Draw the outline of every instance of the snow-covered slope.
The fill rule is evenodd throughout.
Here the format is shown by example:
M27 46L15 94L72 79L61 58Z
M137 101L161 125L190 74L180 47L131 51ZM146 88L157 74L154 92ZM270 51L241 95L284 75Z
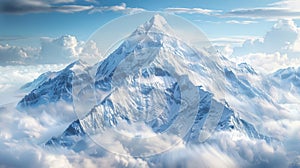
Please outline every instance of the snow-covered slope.
M58 72L51 72L45 73L40 76L35 80L34 81L23 86L23 88L33 88L33 90L22 99L18 104L18 108L20 109L33 108L38 106L47 104L61 100L65 101L66 102L72 102L72 93L71 95L72 87L72 81L74 74L73 70L71 69L78 68L82 69L83 72L85 68L87 68L85 64L81 61L76 61L69 65L64 69Z
M111 100L106 100L100 105L93 108L89 114L83 119L81 121L77 120L70 124L68 128L60 135L56 137L52 137L49 141L46 142L46 145L57 146L62 146L73 149L77 149L77 148L81 142L86 141L86 136L85 129L91 129L91 127L96 131L100 129L103 130L110 127L114 127L123 120L127 122L131 122L130 116L121 114L113 111L114 107ZM225 108L223 110L222 115L216 126L216 131L237 131L251 138L260 139L270 142L273 139L265 135L259 133L253 125L244 120L239 118L237 114L230 108L228 104L225 104ZM208 117L211 103L211 101L217 101L212 98L212 94L203 90L200 86L199 89L200 95L200 100L199 109L196 118L192 121L193 123L191 129L188 131L183 139L186 143L191 144L196 144L201 142L199 137L202 130L207 117ZM173 124L168 121L163 125L164 122L162 116L161 116L149 123L153 130L157 132L162 132L164 131L158 128L167 128L166 124Z
M300 67L298 68L291 67L284 69L280 69L277 71L267 76L267 77L264 81L264 85L266 92L270 94L275 99L276 103L283 104L290 104L299 103L300 95Z
M46 72L42 74L37 78L34 81L27 83L20 88L23 91L31 91L35 89L39 86L42 85L49 80L54 78L56 77L58 73L57 72L53 72L50 71Z
M188 92L190 100L199 100L196 110L195 116L188 121L191 126L182 138L186 143L199 143L199 137L205 126L205 122L209 117L211 110L215 108L221 116L215 115L217 122L215 128L218 131L227 131L236 130L251 138L264 139L269 142L270 138L259 133L252 124L240 118L236 112L226 103L219 99L224 93L220 93L220 86L212 84L216 76L229 83L223 91L234 95L241 94L248 98L252 98L256 96L264 99L264 94L253 88L249 82L243 81L235 75L235 72L248 73L252 75L256 75L255 71L249 66L243 64L236 68L224 67L224 61L213 60L203 53L191 47L172 34L172 30L168 25L165 19L159 15L155 15L152 19L139 27L113 52L99 64L95 77L95 87L97 95L97 100L92 109L88 110L84 116L78 120L74 121L62 134L51 139L45 144L50 145L60 145L74 148L80 142L84 141L86 133L91 134L100 134L109 128L116 128L121 124L125 123L130 125L142 121L155 133L162 133L174 124L177 118L181 115L180 110L181 106L190 106L194 103L183 99L186 93L180 85L180 80L187 80L186 83L195 88L194 92ZM174 70L178 76L174 76Z
M263 139L270 143L272 138L261 134L247 118L257 118L256 114L259 104L253 104L246 107L253 107L252 112L250 108L245 109L243 105L256 99L266 104L273 104L272 99L262 90L261 85L252 82L259 79L258 75L250 65L244 64L237 65L222 57L214 57L203 50L199 51L175 36L172 29L161 15L155 15L152 19L140 26L122 42L120 46L105 59L91 67L80 61L74 62L60 72L45 74L26 86L35 88L18 103L19 110L30 112L31 109L38 109L35 113L42 112L41 108L46 109L61 102L73 106L78 115L79 119L74 119L75 114L66 121L72 120L67 128L59 135L55 135L45 143L49 146L54 145L64 146L76 150L84 150L90 135L100 135L107 130L116 129L129 136L135 136L142 137L151 134L159 135L167 133L172 135L179 130L174 129L174 125L181 124L180 139L189 144L202 142L203 132L211 131L236 131L250 138ZM66 112L59 106L53 115L61 117L66 116ZM234 104L237 98L242 103L241 107ZM246 117L239 117L240 112ZM180 123L182 118L186 120ZM146 126L148 130L142 129ZM224 98L229 99L224 102Z

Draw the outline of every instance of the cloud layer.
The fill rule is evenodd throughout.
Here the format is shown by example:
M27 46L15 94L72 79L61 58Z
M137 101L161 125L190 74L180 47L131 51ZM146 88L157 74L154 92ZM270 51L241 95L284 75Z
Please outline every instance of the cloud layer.
M202 167L278 167L299 166L300 148L298 144L299 138L300 122L285 119L277 122L266 122L266 127L271 129L270 132L276 132L289 137L281 143L267 143L263 140L251 139L237 131L230 131L216 132L207 142L196 145L189 145L179 144L170 150L152 157L140 158L136 158L129 155L120 155L111 153L102 149L93 142L87 139L87 150L82 150L78 152L64 148L46 147L43 145L36 145L44 142L42 137L46 134L52 135L56 133L46 131L53 128L45 126L38 118L29 116L25 113L20 113L5 107L0 109L0 149L0 166L9 167L71 167L88 167L88 168L100 166L107 167ZM124 148L129 147L120 145L119 148Z
M300 33L299 29L293 20L287 19L279 19L274 25L262 38L256 38L248 39L242 42L241 46L232 47L229 43L234 43L231 41L224 41L218 44L219 40L215 41L215 47L224 55L231 58L235 62L239 63L243 62L247 62L260 72L265 73L270 73L275 71L281 68L286 68L292 66L298 67L300 64L299 52L300 40Z
M96 45L94 41L90 41L86 43L76 40L78 39L74 36L69 35L65 35L57 38L44 37L40 39L40 48L24 47L20 47L7 45L0 45L0 66L11 65L20 65L52 63L57 63L59 64L64 63L68 63L77 59L82 59L86 60L99 58L101 54Z
M273 27L271 30L267 32L263 39L247 40L243 43L243 46L239 48L235 48L235 54L239 55L249 53L255 53L259 52L264 53L271 53L276 52L285 53L292 52L293 50L294 45L299 36L299 32L297 27L293 21L291 20L279 20Z

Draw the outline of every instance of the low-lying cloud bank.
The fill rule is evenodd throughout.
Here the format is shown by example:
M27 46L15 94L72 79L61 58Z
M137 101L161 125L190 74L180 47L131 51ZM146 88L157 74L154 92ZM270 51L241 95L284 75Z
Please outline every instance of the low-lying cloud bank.
M62 69L67 65L65 64L41 64L39 65L29 65L7 66L0 66L0 101L1 99L0 105L20 100L20 98L18 95L26 94L19 91L19 88L25 84L32 81L37 78L37 77L43 73L50 71L58 71Z
M218 132L205 142L197 145L192 145L180 144L168 151L151 157L141 158L128 155L119 155L111 153L94 144L92 140L86 140L92 148L78 152L59 147L57 148L43 145L45 141L54 134L60 134L49 131L55 126L59 127L63 127L60 123L56 123L51 116L45 116L41 121L41 118L36 118L15 110L12 106L2 106L0 110L0 167L100 167L195 167L300 167L300 145L296 142L299 142L300 122L292 119L286 119L270 122L266 122L266 129L268 128L270 134L278 133L285 137L277 142L268 143L264 140L252 139L237 131L228 131ZM121 145L117 147L126 149L128 146ZM45 124L45 120L54 122Z

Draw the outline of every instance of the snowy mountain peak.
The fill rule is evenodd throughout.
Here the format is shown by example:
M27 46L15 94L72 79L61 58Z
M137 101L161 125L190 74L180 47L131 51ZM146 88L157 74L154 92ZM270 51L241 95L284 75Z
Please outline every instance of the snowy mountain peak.
M149 21L149 22L152 26L153 25L160 27L162 27L167 24L167 22L164 17L158 14L154 15Z
M65 69L70 69L71 70L81 67L87 67L87 63L83 61L80 59L78 60L77 60L67 66Z
M147 34L153 32L158 33L156 32L167 34L172 34L173 31L164 17L158 14L155 14L150 20L138 27L136 31L132 34Z
M257 75L257 72L252 68L254 67L250 67L252 66L248 64L244 62L245 63L242 63L238 64L238 68L241 72L248 73L255 75Z

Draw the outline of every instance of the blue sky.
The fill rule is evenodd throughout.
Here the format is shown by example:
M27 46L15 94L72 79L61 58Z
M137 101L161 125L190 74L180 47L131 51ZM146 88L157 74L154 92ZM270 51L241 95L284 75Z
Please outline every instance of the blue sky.
M73 60L86 53L83 53L82 42L86 42L95 31L105 24L121 16L129 15L145 11L154 11L170 13L183 17L198 27L208 38L217 49L225 56L246 56L240 57L238 62L246 60L255 67L261 68L261 62L257 58L272 61L278 65L271 65L263 68L273 72L277 68L287 67L299 62L298 56L300 55L300 28L296 25L300 25L300 0L212 0L208 1L200 0L166 0L162 1L156 0L52 0L0 0L0 65L21 64L26 64L36 62L36 60L48 60L48 58L60 60L73 56ZM88 55L99 55L99 51L91 45ZM297 60L286 59L285 57L294 58L297 56ZM125 27L119 26L120 31Z
M271 0L254 0L250 1L246 0L228 0L224 1L218 0L212 0L208 1L198 0L181 1L167 0L163 1L153 0L144 1L140 0L121 1L101 0L88 1L62 0L48 0L47 3L31 3L39 0L27 0L23 1L13 0L3 0L0 9L0 35L1 39L30 38L45 36L50 37L55 37L66 34L74 35L81 40L85 40L100 26L115 18L131 12L131 8L137 8L145 10L158 11L167 11L171 8L185 8L180 11L175 13L182 16L196 24L204 33L213 38L227 36L241 36L252 35L261 36L275 23L261 19L241 18L238 16L226 17L222 16L231 11L242 8L246 9L261 8L268 8L272 4L279 1ZM79 11L76 11L72 8L68 9L72 5L77 5ZM52 7L60 7L65 6L65 12ZM91 12L96 8L103 8L101 12ZM211 12L205 13L198 9L211 10ZM189 12L192 8L198 8L193 12ZM34 6L42 9L34 9L29 5ZM20 7L16 8L11 7L19 5L20 2ZM124 9L116 9L124 6ZM45 9L44 6L51 6ZM26 5L29 6L26 10Z

